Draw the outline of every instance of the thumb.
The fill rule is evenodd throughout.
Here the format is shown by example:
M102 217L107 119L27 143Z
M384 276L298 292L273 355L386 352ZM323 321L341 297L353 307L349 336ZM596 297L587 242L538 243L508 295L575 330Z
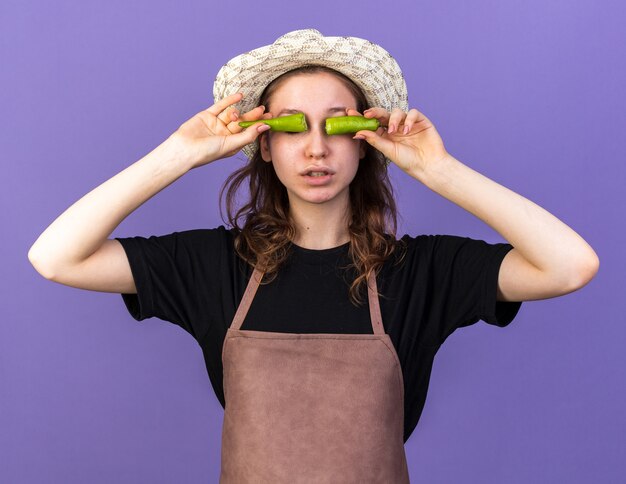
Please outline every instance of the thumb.
M246 145L254 142L260 134L271 129L269 125L260 122L249 127L238 133L226 136L224 146L225 151L229 152L234 151L238 151Z
M375 132L376 131L363 130L355 133L354 139L363 139L369 144L382 153L388 158L392 160L396 152L395 143L388 139L384 138Z

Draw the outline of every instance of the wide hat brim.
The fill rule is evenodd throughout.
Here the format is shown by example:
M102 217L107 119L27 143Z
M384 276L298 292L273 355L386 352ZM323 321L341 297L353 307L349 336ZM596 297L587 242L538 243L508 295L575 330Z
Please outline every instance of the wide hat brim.
M305 65L322 65L338 71L347 76L361 88L370 107L375 106L384 108L390 111L394 108L408 111L408 98L405 80L397 62L385 49L367 40L354 37L326 37L313 28L290 32L278 38L273 44L261 47L235 57L226 63L217 74L213 88L214 102L241 91L245 97L234 106L243 114L258 106L261 94L270 82L284 73ZM258 147L256 142L247 145L242 149L250 159L255 153Z

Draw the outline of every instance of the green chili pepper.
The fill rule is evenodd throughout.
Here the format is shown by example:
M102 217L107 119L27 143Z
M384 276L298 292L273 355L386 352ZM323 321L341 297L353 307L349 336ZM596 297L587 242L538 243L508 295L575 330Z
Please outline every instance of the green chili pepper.
M338 117L326 118L325 127L326 134L330 135L350 133L355 133L361 130L366 130L375 131L380 125L379 121L375 118L366 118L362 116L342 116Z
M296 114L267 119L263 119L252 121L238 122L239 126L246 128L256 123L261 122L270 126L272 131L295 132L302 132L308 129L305 118L304 113L298 113Z

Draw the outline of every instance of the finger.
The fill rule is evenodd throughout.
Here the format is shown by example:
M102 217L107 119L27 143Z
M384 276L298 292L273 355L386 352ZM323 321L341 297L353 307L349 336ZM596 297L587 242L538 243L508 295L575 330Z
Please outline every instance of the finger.
M239 122L244 121L254 121L263 119L267 119L272 117L271 113L264 113L265 107L263 106L259 106L244 114L238 117L227 124L227 129L232 133L237 133L241 131L246 128L239 127Z
M382 126L378 126L380 127L374 131L380 136L381 136L386 132L387 128Z
M346 112L348 116L362 116L362 114L358 111L354 109L350 108L346 108Z
M227 127L231 133L237 133L245 129L249 129L253 127L254 125L251 126L247 128L242 128L238 123L245 120L240 118L236 121L234 121L228 124ZM273 116L269 113L264 113L260 118L247 120L245 121L261 121L265 119L269 119Z
M353 139L363 139L369 144L382 153L388 158L392 160L394 155L395 149L394 150L395 143L387 139L372 131L363 130L356 133Z
M269 125L259 122L240 132L225 137L224 144L224 150L227 152L234 151L238 151L246 145L255 141L260 134L270 129Z
M410 109L404 121L403 135L404 134L408 134L411 130L413 126L416 122L420 114L416 109Z
M388 133L390 134L394 133L403 121L406 115L405 112L398 108L394 108L391 113L388 123Z
M404 134L408 134L412 130L414 126L420 123L427 123L423 126L433 125L430 121L424 114L414 108L409 110L407 117L405 121Z
M237 109L233 106L229 106L217 116L219 120L223 122L227 126L229 123L237 121L239 117L239 113Z
M265 110L265 106L260 105L262 106L258 106L251 110L245 113L240 115L240 121L250 121L258 119L264 114Z
M205 111L215 116L217 116L224 111L227 107L240 101L243 97L243 93L236 93L222 99L211 106Z
M364 111L364 116L368 118L375 118L380 121L381 125L386 126L388 125L389 117L390 113L386 109L378 107L373 107Z

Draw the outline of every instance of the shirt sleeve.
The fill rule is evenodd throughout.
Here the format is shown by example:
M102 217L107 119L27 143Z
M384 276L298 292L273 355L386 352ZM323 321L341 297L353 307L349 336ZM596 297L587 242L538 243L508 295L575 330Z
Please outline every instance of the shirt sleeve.
M126 252L138 294L122 294L123 301L132 317L138 321L154 317L179 325L198 340L209 330L206 318L200 317L201 312L200 303L204 297L204 303L212 299L219 299L220 286L210 274L219 274L224 230L220 229L194 230L173 233L161 236L117 238Z
M441 317L439 321L438 335L441 343L458 328L471 325L480 320L499 327L504 327L511 323L521 307L521 302L497 301L497 291L499 270L505 255L514 247L507 243L491 244L481 240L447 235L430 236L432 244L431 263L431 276L434 283L433 295L437 302L435 306L441 307Z

